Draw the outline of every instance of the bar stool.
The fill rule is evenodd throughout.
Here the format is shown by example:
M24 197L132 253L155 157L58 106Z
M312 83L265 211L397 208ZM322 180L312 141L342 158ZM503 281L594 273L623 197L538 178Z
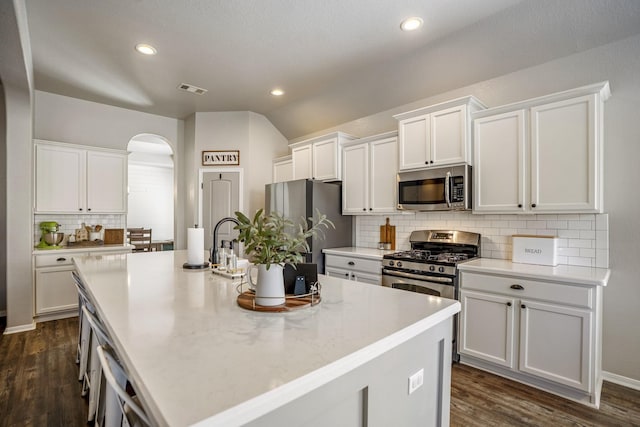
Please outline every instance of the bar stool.
M78 380L83 381L87 366L89 354L89 347L91 332L91 328L83 313L83 307L87 307L90 312L95 313L95 309L89 300L84 284L75 271L73 271L72 275L78 294L78 315L79 321L78 340L76 362L79 366L79 373ZM86 395L86 390L83 385L82 395Z
M135 397L130 396L125 389L128 381L128 376L123 368L117 360L112 349L108 345L97 346L97 353L107 385L104 390L104 399L101 398L101 403L104 402L104 415L100 414L96 419L96 426L113 427L128 426L132 427L143 426L151 426L149 419Z
M97 350L100 346L105 345L113 346L111 339L99 319L84 306L83 309L83 316L90 326L91 332L87 367L84 373L83 390L85 394L87 389L89 393L88 414L88 421L92 421L96 418L97 410L99 404L101 388L101 379L102 375L100 362L97 354Z

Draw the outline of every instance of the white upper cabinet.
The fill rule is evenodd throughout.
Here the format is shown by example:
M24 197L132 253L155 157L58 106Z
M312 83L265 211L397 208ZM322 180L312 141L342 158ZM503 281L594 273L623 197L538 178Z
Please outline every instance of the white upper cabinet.
M603 104L610 95L608 82L605 82L540 98L474 113L474 213L602 213L602 118Z
M291 155L279 158L273 160L273 182L284 182L289 181L293 179L293 165L292 158Z
M121 153L97 151L87 150L87 166L86 170L87 188L87 211L94 213L125 213L127 208L127 156Z
M525 110L519 110L474 120L474 179L475 191L473 199L475 211L490 211L513 212L523 211L526 197L525 178L526 171L525 158Z
M86 165L86 150L72 148L68 146L51 145L44 143L35 143L35 162L36 166L35 187L35 212L46 212L73 213L84 212L86 191L85 169Z
M103 150L46 141L36 140L35 149L35 213L126 213L127 157L124 152L113 150Z
M330 134L291 144L290 145L292 158L293 172L293 179L312 179L326 181L330 181L341 180L341 155L342 145L346 142L356 139L355 137L339 132Z
M313 153L311 145L304 145L292 148L292 163L293 179L311 179L313 175Z
M426 168L433 166L438 166L472 162L470 127L471 122L470 113L483 109L484 105L474 98L470 96L400 114L394 116L398 121L399 171Z
M369 205L369 145L365 143L344 147L343 152L343 164L342 205L343 214L363 214L367 212Z
M369 214L394 213L396 204L397 142L397 132L391 132L361 139L345 145L343 149L343 183L342 187L343 197L343 214L352 214L356 215Z

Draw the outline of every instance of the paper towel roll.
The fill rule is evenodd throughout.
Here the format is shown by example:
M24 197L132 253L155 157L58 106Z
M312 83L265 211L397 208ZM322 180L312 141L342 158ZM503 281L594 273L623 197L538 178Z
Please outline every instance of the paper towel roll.
M204 262L204 228L188 228L187 245L188 254L187 255L187 263L191 265L202 265Z

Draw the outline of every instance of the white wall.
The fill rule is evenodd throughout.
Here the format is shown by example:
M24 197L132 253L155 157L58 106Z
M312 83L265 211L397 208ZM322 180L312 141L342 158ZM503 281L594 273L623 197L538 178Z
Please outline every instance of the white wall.
M638 260L640 244L640 222L637 217L640 210L640 193L635 189L640 181L640 119L640 35L617 42L454 90L385 111L299 138L299 140L336 130L340 130L363 137L395 129L397 124L391 115L466 95L474 95L491 107L527 99L606 80L611 82L612 96L605 105L604 134L604 204L609 220L609 252L612 275L604 297L603 370L640 382L640 336L637 331L640 320L638 305L640 298L640 264ZM416 229L429 226L429 220L418 220L413 225Z
M195 114L194 159L194 170L189 174L193 177L194 186L198 181L197 173L199 168L208 169L201 165L201 155L203 150L240 150L240 166L244 171L244 185L243 204L245 212L251 214L260 208L264 207L264 185L272 181L272 159L286 147L287 141L264 116L254 113L246 111L242 112L207 112ZM197 212L193 223L197 223Z
M32 150L32 136L33 72L26 14L23 2L17 1L1 1L0 6L0 73L4 92L5 114L4 131L0 141L6 152L4 169L6 174L6 230L6 239L3 243L6 251L6 271L1 271L6 279L7 333L32 328L33 295L31 257L32 244L31 240L32 230L32 191L33 179L31 174Z
M141 163L133 163L130 158L128 170L128 188L127 227L152 228L152 240L172 240L174 236L174 220L173 197L174 193L173 168Z
M6 279L7 231L6 214L7 190L6 186L0 186L0 242L3 244L0 244L0 317L6 316L6 290L7 292ZM6 114L4 90L0 80L0 182L6 183L6 147L7 143L6 138Z

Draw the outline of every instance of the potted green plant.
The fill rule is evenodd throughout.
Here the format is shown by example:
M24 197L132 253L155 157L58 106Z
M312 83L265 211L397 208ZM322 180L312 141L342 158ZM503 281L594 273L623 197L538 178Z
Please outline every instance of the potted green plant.
M291 220L276 212L265 214L263 209L259 209L252 219L240 212L234 212L240 224L235 227L239 232L238 240L243 243L245 253L258 270L257 282L254 284L256 292L256 304L266 306L282 305L285 301L283 274L283 268L285 264L295 265L304 261L304 254L310 250L307 240L311 237L324 238L324 232L330 228L335 228L334 224L323 214L316 210L316 217L308 218L312 225L308 227L306 220L297 225Z

